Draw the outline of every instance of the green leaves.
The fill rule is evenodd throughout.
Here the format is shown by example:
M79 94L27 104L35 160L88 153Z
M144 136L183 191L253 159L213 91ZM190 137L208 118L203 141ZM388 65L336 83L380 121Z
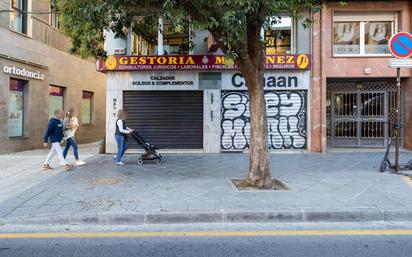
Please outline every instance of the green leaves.
M104 56L104 29L111 29L119 37L126 37L125 33L133 25L134 31L150 39L150 30L160 15L172 21L175 32L180 33L189 21L195 29L202 29L209 30L214 36L222 50L227 54L235 58L253 50L248 48L256 47L256 43L250 44L250 36L256 37L257 41L262 40L259 36L259 31L270 22L268 18L273 16L288 15L301 19L304 25L308 27L312 25L311 13L319 11L321 7L321 1L314 0L189 0L75 0L52 0L61 12L63 30L72 38L73 47L72 52L83 57L93 56L97 57ZM306 16L301 15L304 12Z

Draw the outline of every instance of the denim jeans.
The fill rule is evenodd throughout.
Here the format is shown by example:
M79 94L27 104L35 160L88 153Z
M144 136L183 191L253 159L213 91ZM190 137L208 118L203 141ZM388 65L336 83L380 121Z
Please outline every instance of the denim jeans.
M118 148L116 156L116 162L120 162L123 156L127 149L126 139L125 136L121 135L115 135L115 137L117 144Z
M72 137L71 137L66 140L66 144L63 153L64 158L66 158L68 151L70 147L71 145L73 149L73 153L76 160L79 160L78 149L78 145L76 143L74 138Z

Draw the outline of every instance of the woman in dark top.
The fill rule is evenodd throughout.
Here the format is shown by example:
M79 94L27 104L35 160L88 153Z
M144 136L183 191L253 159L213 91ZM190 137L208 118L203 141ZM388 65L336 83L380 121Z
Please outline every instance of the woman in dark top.
M117 144L118 149L117 152L116 156L114 156L116 161L116 164L120 165L124 165L125 163L121 160L126 150L127 150L126 135L132 132L133 130L127 127L125 121L127 117L127 112L123 110L119 110L117 114L115 137Z

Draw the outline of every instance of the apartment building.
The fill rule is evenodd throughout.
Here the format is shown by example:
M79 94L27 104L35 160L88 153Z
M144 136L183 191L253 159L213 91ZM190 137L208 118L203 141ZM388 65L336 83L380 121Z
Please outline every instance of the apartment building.
M48 121L56 108L66 110L72 107L79 111L79 121L81 125L77 134L77 139L79 143L93 142L104 138L105 130L105 100L106 90L105 75L96 71L94 60L85 60L69 54L70 40L59 30L59 11L53 8L48 0L0 0L0 142L0 153L5 153L38 148L42 147L42 136Z

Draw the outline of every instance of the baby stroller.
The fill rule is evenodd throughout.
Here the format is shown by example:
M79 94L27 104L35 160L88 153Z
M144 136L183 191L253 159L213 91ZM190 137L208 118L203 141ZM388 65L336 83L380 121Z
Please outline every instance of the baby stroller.
M156 161L157 164L161 164L162 158L161 154L157 153L156 151L158 148L151 144L145 142L143 138L135 131L134 130L131 134L130 132L130 137L136 142L143 147L145 151L138 160L138 164L141 165L145 162L148 161Z

